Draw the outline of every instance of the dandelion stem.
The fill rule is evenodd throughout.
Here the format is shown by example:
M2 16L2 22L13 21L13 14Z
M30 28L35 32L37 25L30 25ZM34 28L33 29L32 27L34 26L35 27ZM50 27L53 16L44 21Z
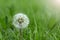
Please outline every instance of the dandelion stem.
M24 30L20 29L20 40L23 40L23 31Z

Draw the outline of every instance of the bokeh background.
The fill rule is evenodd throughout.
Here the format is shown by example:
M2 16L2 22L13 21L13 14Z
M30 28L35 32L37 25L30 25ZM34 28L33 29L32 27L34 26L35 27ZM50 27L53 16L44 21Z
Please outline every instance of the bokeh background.
M28 27L24 29L23 30L23 40L60 40L60 0L0 0L0 40L20 40L20 33L19 29L16 29L12 24L12 20L14 15L18 13L24 13L29 17L30 21L30 23Z

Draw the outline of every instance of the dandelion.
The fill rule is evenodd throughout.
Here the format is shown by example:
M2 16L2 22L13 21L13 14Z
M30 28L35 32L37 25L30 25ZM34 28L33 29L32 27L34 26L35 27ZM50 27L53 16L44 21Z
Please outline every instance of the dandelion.
M13 20L13 24L15 27L20 29L20 40L23 40L23 29L21 28L26 28L27 27L29 23L29 19L26 15L22 13L17 13L19 14L14 15Z
M29 19L26 15L22 13L20 13L16 14L13 18L13 25L17 28L23 28L27 27L29 23Z

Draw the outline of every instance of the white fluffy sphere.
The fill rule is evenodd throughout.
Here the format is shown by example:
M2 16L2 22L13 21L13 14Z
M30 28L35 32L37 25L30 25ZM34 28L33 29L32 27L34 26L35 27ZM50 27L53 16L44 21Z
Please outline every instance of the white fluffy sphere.
M26 15L22 13L17 13L19 14L14 15L13 20L13 25L17 28L23 28L27 27L29 23L29 19Z

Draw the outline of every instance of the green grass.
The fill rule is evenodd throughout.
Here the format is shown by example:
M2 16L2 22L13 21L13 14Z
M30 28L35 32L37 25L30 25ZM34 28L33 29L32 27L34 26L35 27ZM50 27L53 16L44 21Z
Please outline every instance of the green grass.
M28 16L30 20L30 23L28 27L29 28L23 29L23 40L60 40L60 24L58 20L58 18L57 20L55 15L53 15L51 14L55 12L53 11L49 8L46 8L44 0L39 0L41 1L37 0L0 0L0 40L20 40L20 33L19 29L16 29L12 24L12 20L14 15L20 12L20 13L24 13Z

